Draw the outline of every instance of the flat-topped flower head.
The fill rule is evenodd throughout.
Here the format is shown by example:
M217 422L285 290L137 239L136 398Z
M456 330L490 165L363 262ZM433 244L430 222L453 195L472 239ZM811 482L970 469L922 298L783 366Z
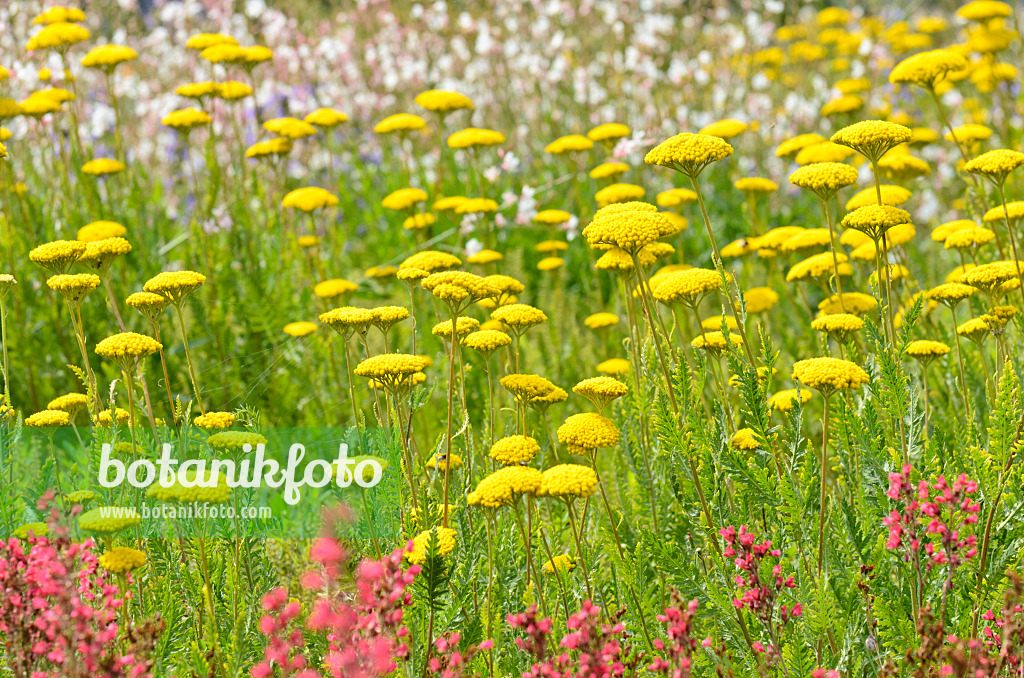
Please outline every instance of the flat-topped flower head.
M907 189L897 185L881 184L878 188L870 187L859 191L847 201L844 206L847 211L852 211L862 207L879 205L878 194L881 193L881 205L898 206L906 202L912 197L912 193Z
M119 173L124 171L126 166L123 162L108 158L96 158L83 164L82 168L82 172L89 175L102 177Z
M487 356L491 355L495 351L512 343L512 337L505 333L499 330L479 330L466 335L462 340L462 345Z
M708 124L698 131L702 135L707 135L725 139L732 138L738 136L747 130L750 127L742 121L732 118L727 118Z
M769 397L769 405L773 410L785 413L790 412L797 402L804 404L810 401L812 395L810 390L806 388L797 388L793 389L787 389L779 391Z
M448 270L459 266L463 263L457 256L444 252L429 250L412 255L403 261L399 267L400 271L412 268L419 269L431 273Z
M189 108L173 111L162 118L160 123L165 126L170 127L180 132L186 133L197 127L208 125L212 122L211 116L203 111L193 107Z
M969 219L959 219L941 224L933 229L930 236L933 241L940 242L944 242L951 234L961 230L976 228L978 227L977 222Z
M666 275L653 291L653 295L656 300L668 304L681 304L695 308L706 296L722 289L722 279L719 273L713 270L697 268L693 268L683 271L679 271Z
M540 451L540 445L534 438L522 435L512 435L498 440L492 445L488 456L502 466L509 466L525 464L533 459Z
M956 13L962 18L973 22L984 23L994 19L1010 17L1012 14L1012 7L1006 3L996 0L972 0L959 8Z
M906 354L927 365L928 363L949 353L951 349L948 345L942 342L930 340L917 340L909 343L906 348Z
M57 397L49 402L47 406L47 410L58 410L66 412L71 415L85 409L88 406L89 400L87 395L78 393L69 393Z
M68 412L61 410L52 410L48 409L34 414L26 418L24 422L27 426L35 428L47 428L60 427L69 425L70 417Z
M560 554L544 562L540 569L543 574L555 574L556 572L565 573L573 571L577 565L571 554Z
M775 152L776 157L783 158L788 158L793 157L803 149L827 141L824 137L816 133L805 133L790 138L780 143Z
M47 25L27 42L26 51L49 49L61 53L66 53L69 47L89 39L90 31L84 27L68 21L58 21Z
M349 116L343 112L329 107L321 107L306 115L303 119L303 121L314 126L327 129L335 127L349 121Z
M265 141L258 142L247 148L245 154L246 158L258 159L278 157L283 157L290 153L293 148L293 144L292 140L284 137L277 137L277 138Z
M318 209L338 205L339 199L328 191L319 187L306 187L291 191L286 195L282 201L282 206L288 208L293 208L307 213Z
M748 193L755 194L761 194L770 193L778 190L778 184L769 179L758 177L746 177L738 179L734 183L734 187L738 190Z
M852 275L852 267L847 263L848 259L847 255L838 252L834 255L828 251L808 257L794 265L787 272L786 278L787 282L806 281L817 280L830 277L836 274L846 277Z
M821 143L808 146L798 152L794 160L797 164L802 166L811 164L828 162L837 163L841 163L857 153L856 151L846 146L834 143L830 141L826 141Z
M425 128L426 124L425 120L419 116L413 114L403 113L399 113L385 118L379 122L374 127L374 132L378 134L406 133Z
M463 309L471 303L477 302L483 299L500 297L501 290L481 276L460 271L443 271L432 274L421 281L421 286L437 298L447 303L449 307L457 311Z
M454 208L455 213L461 215L486 214L497 212L499 208L498 204L495 200L487 198L467 198Z
M115 361L124 369L128 370L142 359L162 350L163 346L151 337L133 332L124 332L109 337L99 342L95 348L95 352L102 357Z
M831 336L840 343L844 343L854 334L862 329L865 322L855 314L839 313L822 316L812 321L811 326L813 330L825 333Z
M468 97L456 91L437 89L432 89L419 93L414 99L415 103L426 110L437 113L447 113L455 110L470 109L474 107L472 100Z
M48 25L56 23L78 23L86 21L86 16L82 10L76 7L70 7L59 5L48 8L33 18L32 24L37 25Z
M720 137L707 134L682 133L663 141L646 154L644 163L672 168L692 178L698 176L709 164L730 157L733 152L732 146Z
M207 277L194 271L185 270L173 272L163 272L147 281L143 287L144 291L159 294L168 299L172 304L179 305L190 295L204 284Z
M455 329L455 334L457 338L464 337L478 330L480 326L480 322L474 318L463 316L456 318ZM446 340L450 340L453 332L451 319L435 324L431 330L432 335Z
M656 206L642 202L626 202L606 206L598 210L592 221L583 231L583 235L591 245L602 245L618 247L630 255L635 255L643 248L672 230L671 224L657 212Z
M631 134L631 130L629 126L619 123L604 123L593 128L587 132L587 138L596 142L610 142L627 137Z
M728 337L720 330L705 332L691 340L691 345L697 349L703 350L715 356L719 355L724 351L733 347L739 347L742 343L742 337L734 333L729 333Z
M897 207L886 205L872 205L861 207L844 216L842 223L844 227L854 229L863 233L875 241L879 240L889 229L899 225L911 223L911 217L907 211Z
M1005 211L1003 204L989 209L983 216L983 221L987 223L998 222L1002 222L1008 218L1011 225L1017 224L1015 223L1024 218L1024 201L1013 201L1005 203Z
M590 150L593 146L593 141L582 135L577 134L563 136L551 142L544 148L544 152L555 155L559 155Z
M596 491L598 482L596 473L592 467L576 464L560 464L552 467L543 472L541 486L536 496L549 497L568 502L578 499L585 499L593 495Z
M506 139L503 133L490 129L470 127L456 132L449 136L446 143L449 148L456 149L463 149L484 146L493 146L505 143Z
M286 324L281 330L289 336L297 338L302 338L310 335L317 331L319 327L316 323L305 321L297 321Z
M990 334L991 327L986 317L982 316L983 317L970 319L959 325L956 329L957 334L964 337L973 342L980 345Z
M889 82L893 84L901 84L905 83L914 84L925 88L932 89L949 74L966 69L969 64L966 58L958 52L948 49L939 49L916 54L903 60L894 67L889 76Z
M436 545L436 555L443 557L455 550L457 535L455 530L441 526L437 526L416 535L413 539L413 548L404 554L405 559L412 564L419 564L427 561L429 545L433 541Z
M233 454L246 452L246 445L250 451L255 450L260 445L266 445L268 441L264 435L251 431L235 431L221 430L210 435L206 440L206 444L215 451L222 454Z
M837 391L842 390L856 390L870 381L869 375L857 364L846 360L828 357L822 357L798 361L793 367L793 378L805 386L819 391L827 398Z
M111 70L118 65L138 58L138 52L127 46L110 44L94 47L85 55L81 61L82 66L107 71Z
M972 252L976 251L979 247L995 240L996 236L995 232L990 229L981 227L960 230L950 234L945 240L943 248L948 250L952 249L960 251Z
M86 225L78 230L76 236L78 240L86 243L116 237L121 237L127 234L127 229L120 224L110 221L96 221Z
M319 320L333 329L345 336L352 332L356 332L360 334L365 334L374 321L374 316L371 310L348 306L333 309L321 314Z
M397 323L409 318L410 314L408 309L402 306L381 306L370 310L373 317L372 324L383 332L386 332Z
M141 516L134 508L122 507L100 507L81 514L78 518L78 527L84 531L106 536L115 534L121 531L137 525L141 522Z
M129 296L126 300L127 305L137 310L153 323L157 322L158 317L170 303L168 299L162 295L148 292L137 292Z
M428 200L428 194L421 189L413 187L409 187L399 189L389 194L380 202L384 208L399 211L409 209L415 205L424 202Z
M36 247L29 252L29 260L57 274L66 273L79 259L86 250L88 244L78 241L57 240Z
M587 316L584 320L584 325L591 330L600 330L615 326L619 323L620 319L618 315L608 312L600 312Z
M517 402L532 405L550 399L554 395L564 391L545 378L538 375L526 374L510 374L500 379L501 386L514 396Z
M697 201L697 195L693 190L682 188L675 188L658 193L656 197L657 206L665 208L674 208Z
M997 293L1006 282L1019 278L1018 266L1015 262L1005 261L998 261L978 266L965 273L962 279L963 283L989 294ZM1024 270L1024 264L1019 267Z
M527 495L532 496L538 494L542 484L542 473L536 469L519 465L507 465L485 477L478 483L476 489L467 496L467 503L471 506L480 506L486 508L499 508L512 505L520 496Z
M741 451L752 451L757 449L762 446L755 440L753 429L749 428L743 428L738 430L732 437L729 442L731 448Z
M208 412L193 419L193 424L201 428L210 429L222 429L231 427L235 422L236 418L234 414L229 412Z
M1024 164L1024 154L1018 151L1006 149L997 149L985 153L967 162L964 168L970 173L983 175L997 185L1002 184L1009 173Z
M624 395L629 391L625 383L606 375L582 380L573 387L573 392L588 399L602 412L608 404Z
M743 298L746 312L755 314L768 312L779 302L780 296L777 292L768 287L753 287L744 291Z
M804 165L791 174L789 178L790 183L810 191L814 193L823 199L830 199L839 189L855 184L859 176L858 171L850 165L834 162L823 162Z
M968 123L956 127L945 134L944 138L948 141L967 144L980 141L984 141L990 138L993 134L993 130L985 125L974 123Z
M523 332L534 326L547 322L548 318L544 312L532 306L524 304L510 304L496 309L491 315L492 319L497 320L517 333Z
M394 389L403 385L405 380L415 374L423 371L427 366L427 362L422 356L406 354L382 354L363 360L352 371L358 376L372 379L382 384L389 389Z
M147 556L145 552L130 547L118 546L109 549L100 556L97 563L105 570L117 574L122 574L141 567L145 565L147 561Z
M856 292L845 292L841 295L835 294L821 301L818 305L819 315L826 315L844 313L858 315L874 310L877 306L878 302L872 295Z
M62 295L72 305L80 304L86 295L101 285L101 279L95 274L60 274L50 277L47 281L47 286Z
M976 290L974 287L957 282L949 282L937 286L925 292L925 297L950 307L954 307L961 301L968 298L974 294Z
M538 212L533 216L532 220L534 223L546 225L557 225L569 222L572 218L572 215L566 211L558 209L546 209Z
M893 122L877 120L869 120L855 123L841 129L832 136L831 142L849 147L868 158L872 163L876 162L891 149L901 144L908 143L912 136L910 128Z
M908 153L891 153L877 162L877 166L882 176L892 180L908 180L918 177L926 176L931 173L931 168L927 161L913 156Z
M104 277L110 267L118 258L131 252L133 247L126 239L118 237L88 242L86 250L79 258L79 262Z
M638 185L626 183L615 183L600 189L596 193L594 197L599 207L603 207L617 203L622 203L641 200L645 194L645 189Z
M800 252L827 247L831 241L831 234L828 228L821 228L817 229L806 229L785 242L780 249L781 252Z

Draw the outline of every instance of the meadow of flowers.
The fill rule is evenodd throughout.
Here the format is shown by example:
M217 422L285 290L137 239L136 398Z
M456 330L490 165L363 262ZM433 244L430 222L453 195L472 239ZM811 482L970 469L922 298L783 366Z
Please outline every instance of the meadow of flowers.
M0 17L0 674L24 678L176 676L180 678L746 676L821 678L884 676L1006 678L1024 673L1024 315L1024 54L1020 8L995 0L908 10L893 3L856 8L793 0L681 3L676 0L606 0L412 4L373 0L288 6L263 0L95 0L82 6L6 0ZM234 467L291 442L349 448L356 470L335 469L299 490L235 484ZM104 483L107 464L141 469L173 446L185 464L166 484Z

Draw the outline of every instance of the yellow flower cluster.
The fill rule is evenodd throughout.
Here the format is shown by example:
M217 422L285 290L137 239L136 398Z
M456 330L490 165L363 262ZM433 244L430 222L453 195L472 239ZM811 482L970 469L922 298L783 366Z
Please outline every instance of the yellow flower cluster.
M847 211L852 211L862 207L878 204L878 193L881 193L881 204L896 206L903 204L912 197L912 193L904 187L895 185L881 184L878 189L872 187L861 190L848 200L844 206Z
M201 473L196 469L186 469L184 479L190 486L182 485L176 475L170 486L165 487L160 483L154 483L148 488L146 496L164 502L179 502L185 504L195 502L208 502L212 504L219 504L224 503L230 498L231 490L227 483L227 477L223 474L218 472L215 476L211 470L205 470Z
M459 271L442 271L430 275L421 281L421 286L438 298L447 302L452 305L458 306L467 301L478 301L482 299L499 297L501 293L499 288L482 277L470 273Z
M474 332L464 337L462 345L477 351L487 354L505 346L508 346L512 341L511 337L507 334L498 330L483 330Z
M516 332L522 332L534 326L547 322L548 318L544 312L532 306L524 304L511 304L497 309L491 314L491 318L499 321Z
M151 337L133 332L124 332L109 337L99 342L95 348L95 352L100 356L117 361L128 359L136 359L149 356L161 350L163 346Z
M48 409L31 415L24 420L25 425L36 428L45 428L66 426L70 423L70 418L68 412L60 410L52 410Z
M459 149L470 148L476 146L491 146L505 143L505 136L499 132L490 129L476 128L471 127L461 130L450 135L447 140L448 147L454 149Z
M456 318L455 331L456 337L463 337L478 330L480 326L480 322L474 318L463 316ZM432 330L432 334L443 339L450 339L452 335L452 320L447 320L433 326Z
M557 430L557 437L560 443L565 444L571 453L578 454L591 454L595 449L612 447L618 443L620 432L611 420L599 414L589 412L569 416Z
M583 235L591 245L602 245L618 247L629 254L635 254L648 244L669 233L673 230L672 224L657 212L656 206L642 202L626 202L608 205L599 209L591 223L583 230Z
M500 378L500 384L515 397L515 401L537 406L544 406L563 401L567 398L566 392L545 378L538 375L528 374L510 374Z
M587 138L593 141L598 142L610 141L620 139L631 135L631 129L626 125L619 123L604 123L593 128L587 132Z
M467 503L471 506L481 506L485 508L498 508L512 505L522 494L533 495L538 493L542 485L542 473L535 468L515 465L503 467L483 478L477 485L476 489L467 496Z
M634 184L622 183L615 183L601 189L596 192L594 197L599 207L604 207L613 204L640 200L645 196L645 191L643 187Z
M907 354L922 361L926 361L946 355L951 351L950 347L942 342L930 340L918 340L908 343L906 350Z
M731 438L729 443L732 448L743 451L752 451L758 449L760 446L755 439L751 428L743 428L738 430Z
M738 179L734 183L734 187L738 190L750 193L770 193L778 190L778 186L775 182L765 178L757 177L747 177Z
M619 318L616 314L607 312L599 312L589 316L584 319L584 325L588 328L594 330L600 330L615 326L619 323Z
M382 306L371 309L372 320L372 324L379 329L385 332L399 322L409 318L410 314L407 308L400 306Z
M220 452L244 452L247 444L253 450L259 445L266 445L268 441L263 435L252 431L220 431L207 437L206 444L211 448ZM228 413L214 413L223 415Z
M552 558L544 563L541 568L541 572L545 574L554 574L556 570L559 572L570 572L575 569L576 563L570 554L561 554Z
M392 353L390 354L381 354L361 361L353 370L356 375L373 379L384 384L392 386L400 385L403 379L423 370L427 367L427 362L423 357L416 355Z
M193 423L197 426L203 428L227 428L231 426L235 423L235 414L228 412L208 412L194 418Z
M319 315L319 320L344 335L349 331L355 331L364 334L372 324L374 319L372 311L365 309L350 306L346 306L333 309Z
M966 58L957 52L949 49L940 49L916 54L903 60L893 68L889 75L889 81L893 84L910 83L931 89L948 74L964 70L969 66Z
M794 172L789 176L789 181L796 186L809 190L824 198L828 198L835 194L839 189L855 184L859 175L856 169L850 165L834 162L820 162L805 165Z
M419 93L414 99L414 103L429 111L444 113L456 110L473 108L473 103L470 98L456 91L433 89Z
M582 135L574 134L561 137L551 142L544 148L544 152L556 155L589 150L593 147L593 141Z
M59 240L38 246L29 252L29 260L57 274L65 273L76 262L86 250L87 246L86 242Z
M790 282L817 279L834 275L836 267L840 276L847 276L852 275L852 269L848 263L848 257L844 254L838 252L833 256L829 251L806 258L792 266L787 273L786 280Z
M71 414L81 410L87 407L89 400L85 394L75 393L69 393L60 396L50 401L47 405L47 410L59 410Z
M1002 181L1007 174L1024 164L1024 154L1018 151L1006 149L997 149L985 153L967 162L964 167L968 172L985 175L998 183Z
M318 297L324 299L333 299L339 296L353 292L359 287L356 284L344 279L330 279L318 283L314 288L314 294Z
M143 287L144 291L159 294L165 297L173 304L177 304L204 284L206 280L205 276L193 271L185 270L174 272L163 272L147 281Z
M379 122L374 127L374 132L378 134L405 133L425 128L427 122L422 118L414 114L400 113L385 118Z
M831 141L852 148L874 162L881 158L884 154L896 146L909 142L912 134L909 128L897 123L878 120L868 120L858 122L843 128L832 136Z
M436 533L437 555L442 556L448 555L455 549L457 533L453 529L438 526L422 532L416 535L413 540L413 546L411 550L406 552L405 557L410 563L417 564L424 562L427 557L427 551L431 538L431 533Z
M98 271L102 276L114 260L132 251L132 245L122 237L114 237L87 243L86 250L79 259L79 263L89 266Z
M696 307L704 297L722 288L722 280L720 274L714 270L695 268L668 274L653 290L653 296L658 301L669 304L680 303L692 307Z
M625 384L611 377L601 376L582 380L573 387L573 392L588 399L602 410L612 401L626 394L628 389Z
M548 469L543 472L538 496L555 498L565 501L570 501L577 498L585 499L593 495L596 491L598 482L596 472L590 467L577 464L559 464Z
M396 190L385 197L381 202L382 207L397 211L406 210L419 203L424 202L428 199L427 193L419 188L408 187Z
M727 342L724 334L719 330L716 331L706 332L698 336L691 340L691 345L698 349L705 350L716 354L730 346L739 346L742 342L742 336L730 332Z
M834 336L838 341L843 342L852 334L862 329L865 322L857 315L846 313L838 313L836 314L824 315L812 321L811 326L813 330L830 334Z
M59 293L72 303L80 302L87 293L98 288L101 282L99 277L93 274L60 274L50 277L47 281L47 286Z
M850 361L828 357L821 357L797 361L793 367L793 378L804 385L817 390L827 397L838 390L856 390L862 385L868 383L870 379L867 373L858 365Z
M886 205L872 205L861 207L844 216L842 223L844 227L854 229L861 232L876 241L880 239L888 230L898 225L911 223L911 217L907 211L897 207Z
M811 390L798 388L796 389L786 389L773 394L769 399L769 406L775 410L780 412L787 413L791 411L797 401L804 405L811 400Z
M968 285L957 282L948 282L935 287L925 292L926 298L933 300L948 306L954 306L961 301L971 296L976 292L975 288Z
M144 566L147 560L146 554L142 551L129 547L112 547L98 558L99 566L106 570L118 574L122 574L128 571Z
M1018 277L1018 265L1014 262L998 261L976 267L965 273L962 279L963 283L987 293L992 293L1005 283ZM1024 269L1024 264L1019 268Z
M724 159L732 155L734 148L720 137L706 134L681 133L660 143L647 153L644 160L646 164L665 166L676 170L695 178L710 163Z
M532 437L521 435L514 435L499 439L493 444L488 456L503 466L509 466L523 464L533 459L540 450L539 443Z
M118 507L104 507L91 510L80 515L78 519L79 526L82 530L99 534L110 535L135 526L141 522L141 517L134 508Z
M319 187L306 187L291 191L282 199L282 206L288 208L293 208L307 213L325 207L338 205L339 199L328 191Z

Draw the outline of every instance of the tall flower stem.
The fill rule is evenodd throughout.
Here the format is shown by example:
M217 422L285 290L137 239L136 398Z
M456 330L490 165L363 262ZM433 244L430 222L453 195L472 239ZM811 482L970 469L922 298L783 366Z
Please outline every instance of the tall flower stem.
M835 230L830 205L830 200L820 199L821 204L829 231L829 247L833 263L833 272L835 279L841 307L844 312L846 311L841 282L841 278L838 269L838 262L835 247Z
M817 564L818 581L822 581L822 577L825 541L825 533L824 529L825 523L826 483L828 474L827 467L827 453L829 434L829 408L830 396L824 396L822 452L821 457L821 476L819 522L819 546Z
M970 410L970 402L967 393L964 364L961 347L960 336L957 330L958 325L955 310L955 305L949 305L953 319L953 333L955 338L959 365L961 394L963 399L964 405L969 418L973 422L973 416Z
M1018 280L1020 280L1022 274L1015 235L1011 227L1005 193L1005 181L1000 181L998 185L1003 209L1003 214L1013 253ZM1024 281L1020 281L1023 283L1017 287L1021 297L1022 303L1024 303Z
M187 337L181 304L175 304L175 308L177 316L190 377L197 403L200 409L201 414L207 414L201 397L197 379L195 373L193 360L192 359Z
M724 270L719 248L710 225L710 221L704 200L696 176L690 176L692 185L697 196L702 216L713 251L713 260L717 270ZM756 373L757 367L747 336L744 324L737 314L738 303L727 280L725 285L730 304L730 311L735 319L742 338L747 358L751 367Z
M547 615L547 608L539 576L537 576L535 563L532 557L532 546L528 531L524 526L518 503L518 498L512 503L512 508L515 519L522 538L527 560L527 579L526 584L529 589L531 572L537 588L542 610L545 616Z
M5 297L5 292L0 292L0 343L2 343L3 374L4 378L4 388L3 395L8 406L11 400L10 391L10 383L11 379L9 363L6 312Z
M589 570L583 552L581 538L575 527L576 520L575 513L573 509L571 501L566 502L571 531L577 548L577 555L584 574L584 580L589 599L593 599L593 591L590 580ZM582 532L583 526L582 521L579 526L579 532Z
M455 364L455 353L458 347L457 326L457 309L450 304L451 328L449 359L448 399L447 408L446 447L443 500L443 526L447 528L449 524L449 507L448 503L450 479L450 463L452 444L451 438L452 434L454 392Z

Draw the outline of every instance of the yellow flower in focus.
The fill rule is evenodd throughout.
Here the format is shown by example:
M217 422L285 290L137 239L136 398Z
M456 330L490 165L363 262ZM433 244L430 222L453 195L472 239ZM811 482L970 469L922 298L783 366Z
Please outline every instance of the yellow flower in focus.
M753 435L753 430L750 428L743 428L738 430L732 437L729 442L730 447L742 451L753 451L760 447Z
M488 456L502 466L510 466L524 464L533 459L540 450L540 444L533 438L521 435L514 435L497 440L492 446Z
M43 410L27 417L24 421L25 425L35 428L45 428L60 427L69 425L70 417L67 412L60 410Z
M806 404L811 398L811 391L805 388L798 388L796 389L787 389L778 392L769 397L769 405L773 410L785 413L790 412L796 403Z
M208 412L208 413L198 416L193 419L193 424L201 428L209 429L213 428L220 429L228 428L234 425L236 419L235 415L229 412Z
M139 568L145 565L147 560L146 554L142 551L128 547L115 547L108 550L99 557L98 562L103 569L116 574L122 574L131 570Z
M827 357L822 357L798 361L793 367L793 378L804 385L819 391L827 398L838 390L855 390L870 381L870 377L861 367L850 361Z
M649 151L645 157L645 164L657 165L672 168L694 179L710 164L729 157L733 152L733 147L720 137L704 134L682 133L662 142Z
M570 502L576 499L585 499L591 496L596 492L598 480L595 472L592 468L577 464L560 464L552 467L543 472L540 487L537 495L543 497L551 497L566 502Z

